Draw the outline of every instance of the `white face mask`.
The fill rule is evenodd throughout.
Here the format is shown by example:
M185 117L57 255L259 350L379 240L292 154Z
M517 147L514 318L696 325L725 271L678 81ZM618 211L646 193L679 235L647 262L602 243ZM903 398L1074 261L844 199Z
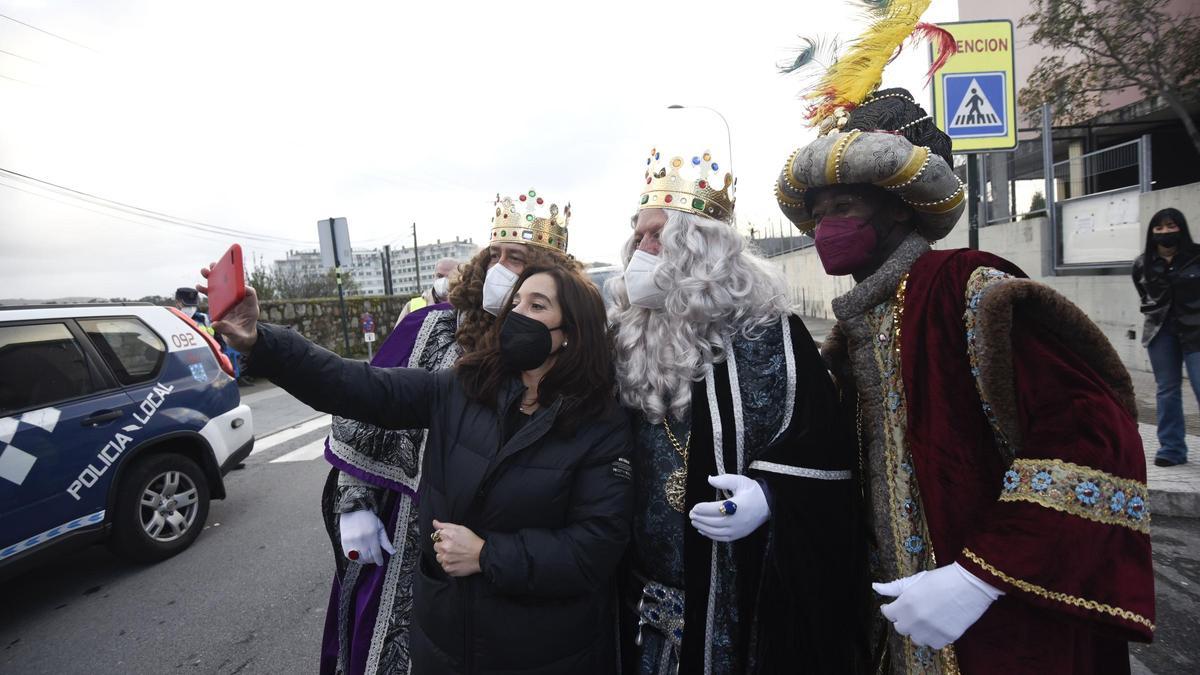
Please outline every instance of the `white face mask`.
M498 315L508 298L519 276L501 264L496 263L491 266L486 275L483 290L482 308L494 316Z
M198 306L193 306L185 305L180 309L184 314L190 318L198 311Z
M665 306L666 291L658 287L653 279L661 263L658 257L637 249L633 254L631 259L624 272L624 277L626 288L631 305L654 310L661 309Z
M448 296L449 284L449 277L442 277L435 280L433 284L432 289L435 300L440 302L445 300Z

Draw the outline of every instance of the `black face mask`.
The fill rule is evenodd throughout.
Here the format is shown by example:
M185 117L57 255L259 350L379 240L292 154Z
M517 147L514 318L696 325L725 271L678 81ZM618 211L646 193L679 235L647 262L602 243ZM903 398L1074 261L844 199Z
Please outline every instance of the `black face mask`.
M1179 245L1181 237L1181 232L1176 232L1156 233L1152 233L1152 241L1158 246L1165 248L1174 248Z
M527 371L535 369L544 364L551 354L552 346L551 331L560 330L561 326L551 329L541 322L511 310L501 328L500 337L500 355L502 363L518 371Z

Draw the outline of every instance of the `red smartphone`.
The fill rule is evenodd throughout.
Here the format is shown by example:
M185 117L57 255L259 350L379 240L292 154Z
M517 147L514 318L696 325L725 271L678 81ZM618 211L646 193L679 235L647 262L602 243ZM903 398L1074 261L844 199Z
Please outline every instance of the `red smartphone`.
M210 272L208 279L208 294L210 318L214 321L222 319L225 314L244 299L246 292L242 253L240 245L235 243L229 249L217 262Z

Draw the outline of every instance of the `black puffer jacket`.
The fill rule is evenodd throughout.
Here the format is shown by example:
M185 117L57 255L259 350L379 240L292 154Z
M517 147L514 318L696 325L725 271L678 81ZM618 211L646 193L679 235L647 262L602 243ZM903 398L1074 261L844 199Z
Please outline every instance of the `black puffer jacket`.
M418 504L421 554L414 582L414 607L410 649L414 674L473 673L534 675L610 673L616 670L614 572L628 541L633 499L629 455L633 446L627 418L615 404L606 414L583 423L570 438L552 429L561 401L539 411L506 443L498 410L511 410L525 390L515 378L492 407L468 400L453 370L431 373L423 369L373 368L362 362L346 360L311 343L291 330L259 323L258 340L250 356L250 368L316 409L388 428L429 428ZM479 560L483 573L461 578L447 577L436 561L430 537L433 519L466 526L486 541Z
M1200 351L1200 245L1194 245L1179 252L1169 265L1164 258L1156 256L1147 264L1144 253L1135 260L1132 273L1134 283L1141 300L1141 310L1145 317L1142 341L1146 347L1170 317L1172 327L1178 335L1185 353Z

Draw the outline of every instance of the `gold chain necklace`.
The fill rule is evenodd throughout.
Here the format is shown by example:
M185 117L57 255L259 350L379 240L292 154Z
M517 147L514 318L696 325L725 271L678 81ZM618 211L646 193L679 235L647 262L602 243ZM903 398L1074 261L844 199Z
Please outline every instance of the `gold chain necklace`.
M683 513L685 508L687 465L689 454L691 431L689 430L686 442L681 446L664 416L663 425L669 441L683 460L683 465L671 472L664 484L664 491L668 504L679 513Z

